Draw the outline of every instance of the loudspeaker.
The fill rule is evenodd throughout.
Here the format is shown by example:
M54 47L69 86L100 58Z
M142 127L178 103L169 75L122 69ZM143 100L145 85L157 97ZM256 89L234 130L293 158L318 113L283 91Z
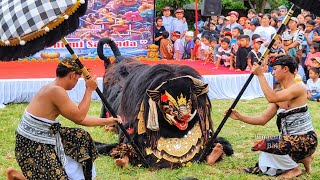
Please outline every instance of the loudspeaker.
M222 4L221 0L203 0L202 6L201 9L201 15L204 16L217 16L221 15L222 8Z

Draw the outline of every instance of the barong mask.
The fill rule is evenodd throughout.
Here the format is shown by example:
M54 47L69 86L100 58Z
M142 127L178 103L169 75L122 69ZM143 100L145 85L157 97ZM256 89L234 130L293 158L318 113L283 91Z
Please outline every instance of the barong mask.
M162 113L165 120L171 125L175 126L181 130L186 130L188 127L188 123L193 119L197 112L193 107L193 103L197 97L208 92L208 85L200 80L190 76L183 76L174 78L164 82L154 90L147 90L147 93L150 98L149 101L149 106L150 104L147 126L148 129L155 131L159 130L158 114L156 106L156 103Z

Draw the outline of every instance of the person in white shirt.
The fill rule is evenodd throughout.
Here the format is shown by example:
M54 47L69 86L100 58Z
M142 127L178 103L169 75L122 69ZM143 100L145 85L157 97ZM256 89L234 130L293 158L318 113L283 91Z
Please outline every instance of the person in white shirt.
M257 34L261 36L262 39L264 39L264 43L262 44L260 49L259 50L260 53L263 54L265 49L269 44L271 42L272 36L272 35L276 33L276 29L270 25L271 19L271 18L270 14L264 14L261 20L261 26L257 27L253 34Z
M312 101L318 101L319 103L320 95L320 87L319 72L320 74L319 68L316 68L314 67L309 70L309 78L311 78L307 80L307 98Z

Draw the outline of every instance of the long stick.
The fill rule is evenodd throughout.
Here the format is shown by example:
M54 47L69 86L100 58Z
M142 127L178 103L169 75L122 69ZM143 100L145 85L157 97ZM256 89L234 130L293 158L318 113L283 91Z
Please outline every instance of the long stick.
M210 148L211 149L214 142L226 122L228 118L232 112L232 109L234 109L246 89L254 76L254 75L252 72L249 77L239 93L229 109L228 110L222 121L211 138L209 140L208 144L205 149L203 154L199 157L199 161L202 161L209 152ZM276 40L285 29L285 28L289 21L292 16L297 9L297 7L296 5L292 5L292 6L288 12L281 25L276 34L273 36L271 41L267 48L264 52L262 56L260 58L258 63L260 66L262 62L266 57L269 53L272 46Z
M88 79L91 77L88 71L85 67L81 62L78 57L74 52L70 45L68 44L67 40L63 37L61 40L72 56L82 71L86 79ZM149 165L145 158L139 149L130 136L127 132L123 125L120 123L118 123L118 125L128 140L129 141L139 157L142 160L144 168L145 167L149 167ZM96 89L97 94L100 97L103 104L113 117L117 118L117 114L116 113L112 108L108 102L107 102L98 86Z

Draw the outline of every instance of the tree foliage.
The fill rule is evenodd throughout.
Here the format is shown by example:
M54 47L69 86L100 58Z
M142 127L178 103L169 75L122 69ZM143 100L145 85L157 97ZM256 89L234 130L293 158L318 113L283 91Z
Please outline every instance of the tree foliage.
M222 5L223 9L234 10L243 10L248 9L244 6L243 2L235 0L222 0Z
M267 2L270 4L271 10L276 9L281 5L284 5L288 8L290 8L291 4L288 0L249 0L250 7L246 7L243 2L244 1L236 0L222 0L222 5L223 9L234 10L245 10L249 8L254 8L257 12L265 13L264 8ZM156 7L156 11L161 14L161 9L166 6L169 6L174 9L182 8L183 6L187 4L193 3L196 1L194 0L155 0ZM203 1L202 0L198 0L199 4ZM199 9L201 8L199 5Z
M265 11L264 7L265 7L267 2L268 2L270 6L270 10L273 10L278 8L279 6L284 5L288 8L290 8L291 4L288 0L249 0L249 2L258 13L265 13Z
M166 6L168 6L174 9L182 8L183 6L187 4L192 3L195 1L193 0L154 0L156 1L155 5L156 3L156 10L157 12L161 12L161 9L165 7Z

